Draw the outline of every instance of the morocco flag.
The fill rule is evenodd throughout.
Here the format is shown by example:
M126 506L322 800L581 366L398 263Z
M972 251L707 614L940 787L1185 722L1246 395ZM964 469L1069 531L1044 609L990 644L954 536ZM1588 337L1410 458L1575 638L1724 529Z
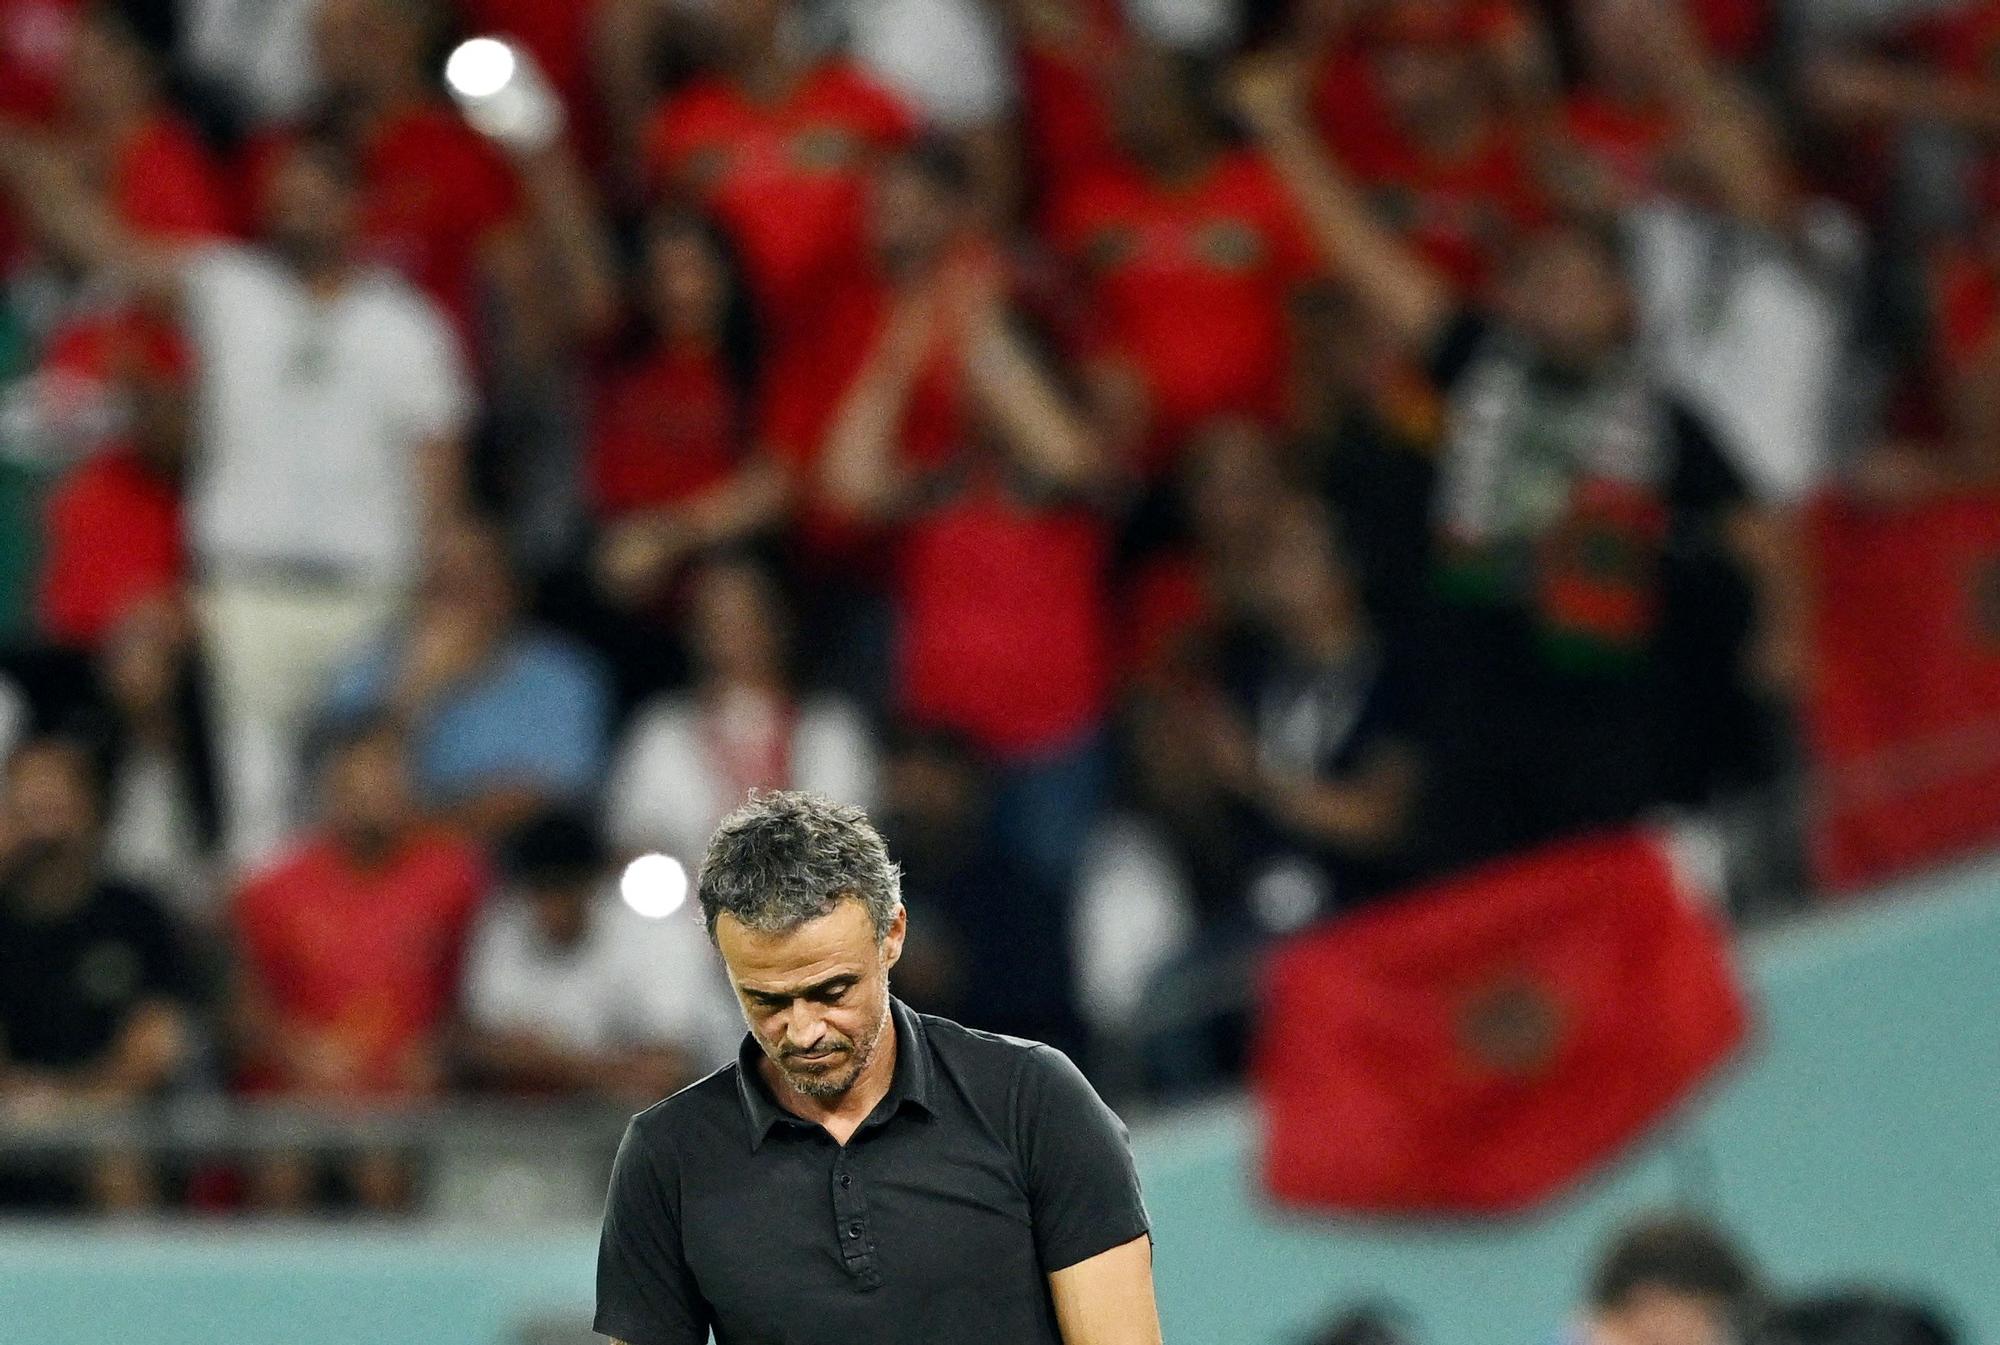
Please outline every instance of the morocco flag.
M1816 874L1828 888L1853 888L2000 841L2000 497L1968 494L1894 510L1868 510L1832 501L1819 506L1813 521L1814 567L1822 594L1815 613L1814 675L1808 713L1817 788L1813 842Z
M1469 1213L1517 1210L1551 1196L1608 1160L1708 1077L1742 1039L1747 1021L1724 935L1678 876L1655 839L1627 833L1569 842L1450 879L1300 936L1277 952L1268 966L1254 1069L1264 1120L1264 1180L1269 1193L1284 1203L1353 1212Z

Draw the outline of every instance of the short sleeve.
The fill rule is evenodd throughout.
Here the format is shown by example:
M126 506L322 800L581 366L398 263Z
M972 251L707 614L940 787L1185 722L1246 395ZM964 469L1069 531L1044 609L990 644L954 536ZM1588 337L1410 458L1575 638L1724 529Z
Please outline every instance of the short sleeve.
M1017 1136L1025 1167L1036 1248L1043 1272L1052 1273L1149 1234L1150 1228L1124 1125L1064 1053L1040 1044L1025 1054L1017 1095Z
M842 95L846 108L846 119L853 128L863 134L879 149L894 149L915 140L923 126L916 109L890 89L858 68L846 69Z
M685 1261L674 1198L635 1119L627 1129L615 1159L604 1215L597 1269L594 1331L633 1345L707 1345L711 1314Z

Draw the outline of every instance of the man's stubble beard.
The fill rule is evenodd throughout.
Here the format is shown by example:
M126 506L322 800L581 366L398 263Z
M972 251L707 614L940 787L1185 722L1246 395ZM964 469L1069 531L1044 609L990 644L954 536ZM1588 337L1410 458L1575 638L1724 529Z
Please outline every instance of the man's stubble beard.
M786 1068L782 1058L775 1062L789 1087L802 1096L821 1102L836 1100L849 1091L865 1070L878 1048L889 1021L888 998L884 994L882 1012L866 1041L855 1041L851 1047L853 1055L848 1068L839 1075L824 1075L798 1074Z

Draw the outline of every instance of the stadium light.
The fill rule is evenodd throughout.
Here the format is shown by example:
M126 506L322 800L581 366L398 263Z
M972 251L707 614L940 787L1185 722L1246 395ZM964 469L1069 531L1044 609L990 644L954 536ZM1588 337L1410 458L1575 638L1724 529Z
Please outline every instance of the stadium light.
M636 858L627 865L620 879L620 896L632 910L647 919L664 919L679 910L686 901L689 884L686 869L678 859L660 853L649 853Z

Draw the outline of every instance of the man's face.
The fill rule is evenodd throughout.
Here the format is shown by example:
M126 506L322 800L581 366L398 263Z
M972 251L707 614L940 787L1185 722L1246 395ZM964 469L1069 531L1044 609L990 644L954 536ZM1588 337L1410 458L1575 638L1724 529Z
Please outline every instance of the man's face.
M433 545L423 583L423 599L429 604L449 608L493 624L505 625L514 614L516 594L504 542L495 531L482 525L460 524L443 529Z
M1130 47L1113 68L1113 82L1107 91L1116 133L1124 149L1145 164L1167 165L1193 151L1206 138L1202 117L1172 56L1165 49L1145 43Z
M1614 258L1599 244L1580 233L1556 229L1529 241L1516 261L1501 297L1510 317L1546 360L1561 367L1586 368L1618 349L1627 338L1632 311L1629 290Z
M88 768L80 751L64 746L38 746L19 753L8 775L5 803L6 822L15 839L17 862L27 868L76 856L91 844L98 821L88 778Z
M272 245L299 265L314 266L334 262L344 250L352 230L355 209L354 188L339 169L318 149L302 146L293 149L276 168L265 190L263 203L265 232Z
M1352 584L1329 533L1326 517L1308 502L1293 499L1276 506L1268 522L1262 577L1262 598L1268 616L1279 631L1312 630L1330 617L1350 623L1356 615Z
M313 52L322 86L335 97L359 95L394 82L419 55L422 43L421 26L412 22L406 12L382 0L321 0L312 23Z
M697 228L677 222L655 231L647 242L646 257L647 295L653 320L666 332L679 336L711 337L721 330L729 297L729 282L724 266L712 243Z
M86 120L127 106L146 88L147 70L129 38L112 24L88 15L78 25L70 48L64 93L68 109Z
M780 934L754 930L726 912L716 920L715 939L754 1036L787 1085L800 1095L828 1103L846 1094L874 1056L889 1028L888 971L900 957L907 922L902 910L879 940L864 903L844 897L826 914Z
M1614 1314L1618 1340L1628 1345L1727 1345L1734 1338L1725 1305L1715 1297L1656 1286L1639 1287Z
M722 0L703 6L703 17L723 51L736 59L750 59L775 47L794 0Z
M367 856L384 851L411 820L413 807L409 789L406 759L401 741L384 732L347 745L328 763L325 788L326 823L350 849Z
M559 948L574 947L588 931L593 878L586 874L539 880L530 887L528 894L534 920L548 942Z

